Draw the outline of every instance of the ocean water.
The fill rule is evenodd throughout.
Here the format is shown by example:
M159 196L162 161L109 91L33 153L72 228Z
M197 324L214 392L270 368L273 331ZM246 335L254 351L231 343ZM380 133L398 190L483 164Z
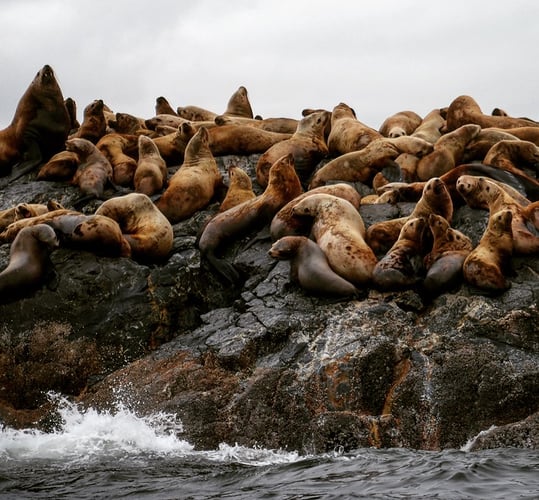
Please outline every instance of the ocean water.
M216 450L198 451L188 442L181 439L182 427L175 415L159 413L148 418L140 418L120 405L115 412L83 411L75 405L60 399L61 424L56 432L48 433L32 430L16 430L5 427L0 428L0 498L137 499L206 499L210 498L247 499L331 499L336 498L399 499L539 499L539 452L535 450L501 449L473 452L464 449L431 452L402 449L360 449L345 453L336 449L332 453L307 456L290 451L222 445Z

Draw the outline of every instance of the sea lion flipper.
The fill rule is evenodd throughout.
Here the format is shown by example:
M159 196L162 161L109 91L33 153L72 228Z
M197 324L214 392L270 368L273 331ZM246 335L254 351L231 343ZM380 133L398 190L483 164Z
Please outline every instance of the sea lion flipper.
M238 271L233 264L224 259L219 259L213 255L209 254L206 256L208 261L215 270L232 285L236 285L241 282L241 277Z

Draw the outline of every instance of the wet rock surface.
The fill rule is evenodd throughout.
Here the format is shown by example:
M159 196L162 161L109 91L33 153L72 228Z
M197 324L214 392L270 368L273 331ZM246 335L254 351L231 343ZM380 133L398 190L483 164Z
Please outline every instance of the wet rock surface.
M229 245L224 255L238 266L246 282L237 288L223 282L200 258L195 239L204 222L218 209L215 203L189 220L174 225L174 252L165 264L145 266L127 258L103 258L92 253L62 248L51 254L55 272L46 285L30 297L0 306L0 421L18 428L33 425L48 428L54 423L54 405L49 402L48 391L64 393L91 407L108 410L120 402L141 414L172 412L183 422L185 438L200 448L213 448L222 442L313 452L369 446L437 449L461 447L484 430L474 445L477 449L499 446L538 447L539 380L539 258L513 257L512 288L499 296L482 296L466 285L438 297L427 297L415 290L382 293L369 288L356 300L339 301L307 295L289 281L289 263L271 259L267 253L271 244L266 234L250 235ZM44 202L53 197L66 206L79 195L75 188L59 183L35 182L30 175L3 190L0 210L21 202ZM487 213L464 206L455 210L454 225L477 242L485 226ZM410 212L413 204L363 206L360 210L367 226L375 221ZM257 157L218 157L222 169L232 162L252 173ZM8 264L9 244L0 245L0 268ZM91 214L100 203L95 200L83 209Z

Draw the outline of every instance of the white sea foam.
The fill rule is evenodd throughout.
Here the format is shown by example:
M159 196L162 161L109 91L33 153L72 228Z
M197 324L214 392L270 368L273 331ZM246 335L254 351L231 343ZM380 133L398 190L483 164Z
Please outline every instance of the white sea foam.
M94 409L83 409L61 397L56 397L61 423L58 430L48 433L33 429L18 430L0 426L0 460L38 460L42 459L84 461L106 458L131 458L153 456L180 457L198 457L213 461L228 463L232 462L256 466L293 462L299 460L299 455L294 452L277 451L260 448L249 448L237 445L233 446L221 444L217 450L205 451L195 451L193 445L177 436L184 432L181 422L175 414L157 413L147 417L141 417L119 404L115 411L98 411Z
M494 425L492 425L492 426L485 430L481 431L475 436L474 436L467 441L460 449L460 451L469 452L472 448L473 444L474 445L478 438L487 435L492 431L498 427Z

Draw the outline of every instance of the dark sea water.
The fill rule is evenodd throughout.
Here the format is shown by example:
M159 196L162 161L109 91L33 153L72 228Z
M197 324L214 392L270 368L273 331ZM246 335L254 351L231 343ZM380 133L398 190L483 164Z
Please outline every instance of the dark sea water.
M113 413L99 413L93 410L82 412L75 406L64 401L61 408L62 424L58 431L53 433L14 430L5 427L0 429L0 498L139 499L205 499L210 498L273 499L311 499L352 498L381 499L539 499L539 451L506 448L471 453L465 449L429 452L400 449L361 449L346 453L338 449L329 454L306 456L293 452L223 445L212 451L196 451L188 442L181 439L182 427L174 415L159 414L143 419L122 408Z

